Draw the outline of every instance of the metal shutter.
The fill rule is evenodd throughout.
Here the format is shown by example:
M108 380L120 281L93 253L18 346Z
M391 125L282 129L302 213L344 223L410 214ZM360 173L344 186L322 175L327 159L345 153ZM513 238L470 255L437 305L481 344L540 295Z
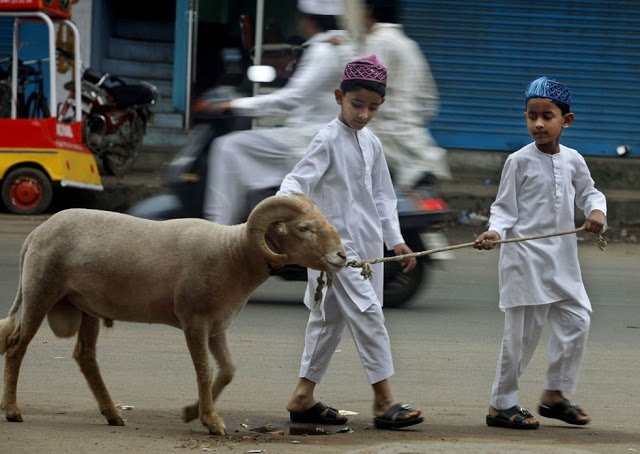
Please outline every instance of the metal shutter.
M472 1L402 0L402 21L408 34L419 42L428 59L441 96L441 108L438 116L431 124L432 133L440 145L446 148L455 148L512 151L532 141L525 128L523 95L528 82L544 74L570 86L573 99L572 111L576 114L575 124L563 132L562 143L586 155L615 156L617 145L628 145L640 156L640 0L615 1L585 0L559 2L555 0Z

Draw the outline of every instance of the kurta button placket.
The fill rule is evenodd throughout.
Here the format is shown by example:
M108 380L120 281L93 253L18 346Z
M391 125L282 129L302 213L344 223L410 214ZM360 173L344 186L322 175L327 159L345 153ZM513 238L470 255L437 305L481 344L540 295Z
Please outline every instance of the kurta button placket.
M358 138L358 132L360 131L354 131L356 142L360 151L361 156L364 169L364 173L363 174L365 177L363 183L364 187L370 189L371 185L365 176L370 174L370 168L365 157L365 153L362 147Z
M551 160L553 169L554 179L554 210L560 208L561 201L563 188L563 170L562 159L559 152L551 156Z

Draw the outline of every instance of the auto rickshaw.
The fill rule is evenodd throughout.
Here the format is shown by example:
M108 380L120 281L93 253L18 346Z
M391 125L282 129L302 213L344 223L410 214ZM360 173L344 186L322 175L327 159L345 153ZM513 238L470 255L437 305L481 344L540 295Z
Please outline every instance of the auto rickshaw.
M23 2L20 10L15 10L17 4L0 0L0 17L13 17L13 45L8 80L4 81L10 101L10 110L0 120L0 177L3 204L10 212L18 214L40 214L49 208L59 188L74 188L99 191L103 190L98 165L93 154L83 143L82 124L82 109L77 109L73 121L60 122L56 117L57 110L56 83L57 68L56 29L64 24L72 31L74 44L73 79L75 86L75 105L81 105L81 66L78 30L70 19L70 10L58 11L40 7L38 2ZM48 31L48 58L41 59L49 64L49 102L40 112L41 118L30 118L22 111L19 100L19 75L20 23L41 21L46 24Z

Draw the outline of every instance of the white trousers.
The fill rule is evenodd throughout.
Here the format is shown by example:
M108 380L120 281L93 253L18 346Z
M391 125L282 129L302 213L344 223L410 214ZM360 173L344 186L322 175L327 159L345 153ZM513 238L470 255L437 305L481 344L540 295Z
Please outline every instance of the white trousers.
M302 357L299 377L307 379L317 384L321 382L327 370L332 357L342 337L346 325L351 333L367 378L370 384L375 384L394 375L394 369L389 336L384 324L384 318L382 307L378 304L372 304L363 312L347 295L339 280L335 279L324 300L324 319L320 307L311 308L305 336L305 347Z
M553 390L569 393L574 392L587 340L590 323L590 312L571 300L561 302L543 305L514 307L505 310L505 329L495 379L492 390L491 405L498 410L510 408L518 403L518 379L524 372L538 344L545 321L549 321L551 330L548 351L548 368L544 385L544 390Z
M209 155L207 184L203 210L205 219L221 224L230 225L242 222L247 209L247 194L249 190L278 187L292 166L292 157L289 147L259 131L250 130L235 132L219 137L212 143Z

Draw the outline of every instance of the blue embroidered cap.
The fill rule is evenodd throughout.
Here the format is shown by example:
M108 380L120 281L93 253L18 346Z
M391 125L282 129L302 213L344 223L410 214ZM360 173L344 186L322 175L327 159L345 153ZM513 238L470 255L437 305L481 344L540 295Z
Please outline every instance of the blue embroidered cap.
M543 76L531 82L525 93L525 103L532 98L545 98L570 106L571 104L571 92L568 87L546 76Z

